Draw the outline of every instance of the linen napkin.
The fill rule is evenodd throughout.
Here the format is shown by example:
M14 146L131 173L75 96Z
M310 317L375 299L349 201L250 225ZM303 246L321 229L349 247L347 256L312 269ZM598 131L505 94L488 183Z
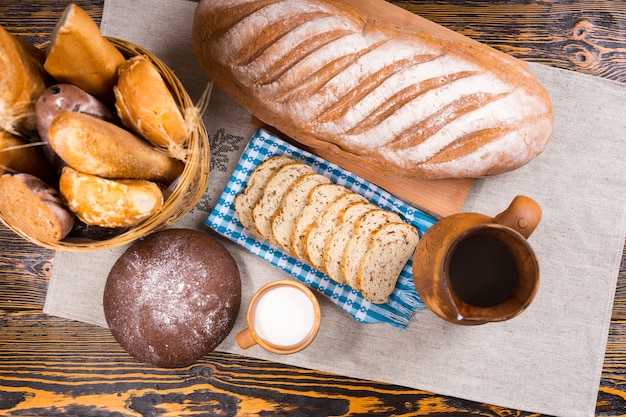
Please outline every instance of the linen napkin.
M593 415L605 351L613 299L626 230L626 150L624 109L626 105L626 85L540 65L530 65L554 99L555 133L546 151L522 169L476 182L463 209L493 215L503 210L517 194L526 194L543 206L543 220L529 240L540 258L542 279L538 295L528 310L508 322L471 327L448 324L424 308L413 315L405 330L385 323L363 324L320 294L323 322L317 338L311 346L298 354L279 356L263 351L257 346L244 351L237 346L234 335L245 327L245 309L253 293L268 279L290 278L289 274L230 241L222 239L239 264L243 285L242 308L233 331L217 349L355 377L377 380L521 410L573 417ZM183 0L106 0L102 22L103 33L142 45L165 61L175 71L195 100L199 97L207 82L191 50L191 22L196 3ZM49 314L106 326L102 310L102 292L108 271L124 248L85 254L57 252L44 309ZM250 123L250 115L220 91L215 89L204 120L210 135L212 151L210 185L199 205L175 226L198 228L219 237L203 224L226 186L250 138L258 131Z

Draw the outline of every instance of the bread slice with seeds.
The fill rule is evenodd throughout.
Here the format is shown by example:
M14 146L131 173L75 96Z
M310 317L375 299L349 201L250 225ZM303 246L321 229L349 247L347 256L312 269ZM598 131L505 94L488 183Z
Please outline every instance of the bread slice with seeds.
M277 169L269 178L266 185L262 196L252 210L252 216L257 230L262 237L275 244L271 231L271 220L281 204L285 194L289 189L298 179L304 175L313 173L312 168L304 163L295 161L284 165Z
M360 289L357 285L357 276L361 262L365 254L370 247L372 234L385 224L393 222L402 222L402 218L397 214L388 210L378 209L364 214L355 223L354 228L354 233L348 242L342 255L341 270L344 276L346 283L359 291Z
M294 229L297 217L307 203L310 191L316 186L322 184L328 184L332 181L326 177L320 174L315 173L304 175L297 180L286 193L281 206L274 215L271 220L271 225L272 235L277 245L290 254L292 253L291 244L291 238L293 229Z
M253 171L249 177L245 190L236 196L234 206L240 222L249 231L256 236L260 237L253 220L252 213L254 207L258 202L262 196L268 179L277 169L286 164L294 162L292 159L286 156L279 155L273 156L260 163Z
M366 198L356 193L350 192L340 196L333 202L327 206L305 233L303 249L307 258L311 265L320 270L323 270L323 254L326 243L329 237L339 225L340 221L339 215L352 203L357 202L367 202Z
M354 226L356 222L361 216L370 211L379 209L377 206L368 202L357 202L349 205L340 215L338 227L332 232L327 241L324 249L322 263L324 271L329 277L338 283L342 284L346 282L341 267L341 263L346 245L351 238L354 232Z
M369 247L360 264L357 276L356 283L364 297L374 303L386 303L394 290L401 272L403 268L414 252L419 240L418 232L413 226L405 223L388 223L381 227L373 234Z
M322 212L326 206L334 201L340 196L350 192L346 187L338 184L330 183L332 184L322 184L317 186L310 192L307 203L298 216L296 222L291 238L292 252L295 256L305 261L308 261L304 250L304 238L309 227L317 218Z

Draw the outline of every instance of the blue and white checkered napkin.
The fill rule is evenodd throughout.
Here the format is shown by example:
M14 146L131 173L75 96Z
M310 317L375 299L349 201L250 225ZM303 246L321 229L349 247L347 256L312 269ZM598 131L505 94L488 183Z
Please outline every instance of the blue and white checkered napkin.
M302 282L324 294L333 302L353 316L357 321L366 323L385 322L401 328L406 327L413 313L426 307L415 290L412 275L412 258L405 266L400 276L395 290L386 304L375 304L363 298L359 292L346 285L337 283L323 273L291 256L278 247L249 233L238 220L234 206L235 197L245 189L249 175L264 160L275 155L285 155L308 164L316 172L326 176L334 182L362 195L371 202L383 208L400 214L406 222L415 226L421 235L436 222L435 218L405 203L379 187L309 152L297 148L262 129L250 141L216 206L205 223L220 234L234 241L265 260L289 273Z

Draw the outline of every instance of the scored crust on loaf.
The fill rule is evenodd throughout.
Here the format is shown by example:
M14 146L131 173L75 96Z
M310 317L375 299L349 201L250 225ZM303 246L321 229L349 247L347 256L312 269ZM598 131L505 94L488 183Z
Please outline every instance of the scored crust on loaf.
M394 290L399 276L403 268L414 252L419 240L418 231L412 226L405 223L388 223L380 228L373 234L369 247L360 264L356 280L356 284L365 298L375 303L386 303Z
M549 95L536 77L522 61L381 1L337 0L286 0L251 2L247 0L201 1L194 18L193 47L203 68L219 87L258 117L294 139L309 146L325 149L384 173L432 178L494 175L520 167L542 152L550 138L553 126L553 111ZM372 8L388 8L395 13L378 13Z
M349 205L339 216L339 225L328 238L324 249L322 263L325 273L332 279L341 284L346 282L341 266L344 249L354 233L354 226L356 222L361 216L370 211L379 209L377 206L368 202L357 202Z
M308 262L304 248L304 238L309 227L323 211L325 207L334 201L340 196L349 192L343 185L334 184L321 184L313 188L309 194L308 202L297 217L295 226L292 232L291 241L292 253L299 258Z
M291 254L291 237L297 217L307 203L310 191L316 186L320 184L327 184L331 182L330 179L320 174L306 174L299 178L291 187L287 192L280 207L271 220L271 225L272 235L277 245L287 252Z
M326 243L329 237L340 223L339 214L343 212L351 203L358 202L367 202L367 198L355 193L347 193L337 198L334 202L330 203L317 218L314 223L310 226L305 235L303 248L307 258L311 265L320 270L323 270L323 254Z
M294 161L286 156L279 155L271 157L259 164L250 175L244 192L236 195L234 206L239 219L243 226L254 235L259 236L259 233L256 228L252 215L252 210L262 196L267 181L272 174L280 167Z
M354 228L354 232L347 244L342 255L341 270L344 276L346 283L357 290L361 290L357 284L357 277L361 261L370 247L371 239L372 234L378 230L381 226L391 222L402 222L402 218L396 213L381 209L377 209L366 213L355 222Z
M292 162L281 167L273 173L268 180L261 198L253 208L252 215L256 228L262 237L275 244L271 231L271 219L279 208L285 194L289 189L298 179L304 175L313 173L312 167L300 162Z

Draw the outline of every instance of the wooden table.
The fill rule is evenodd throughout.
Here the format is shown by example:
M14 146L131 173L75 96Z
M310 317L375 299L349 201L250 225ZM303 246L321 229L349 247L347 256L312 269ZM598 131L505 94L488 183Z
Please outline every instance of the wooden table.
M58 416L135 415L149 416L164 415L276 416L283 415L346 416L402 415L425 416L476 415L487 416L526 416L530 413L447 397L433 393L302 369L215 351L193 366L176 370L161 370L139 364L123 352L106 329L44 315L42 311L49 275L54 262L54 253L27 243L0 225L1 252L0 257L0 415ZM452 0L448 1L393 1L401 6L434 21L520 58L626 83L626 2L615 0L542 0L518 2L503 1ZM596 412L597 416L624 416L626 412L626 250L620 272ZM68 0L3 0L0 4L0 26L35 44L45 41ZM104 0L76 0L99 23Z

